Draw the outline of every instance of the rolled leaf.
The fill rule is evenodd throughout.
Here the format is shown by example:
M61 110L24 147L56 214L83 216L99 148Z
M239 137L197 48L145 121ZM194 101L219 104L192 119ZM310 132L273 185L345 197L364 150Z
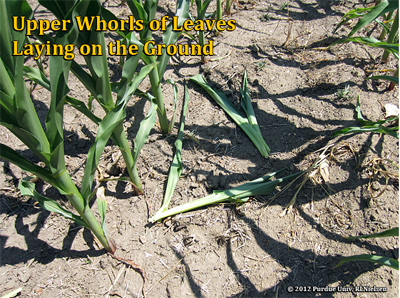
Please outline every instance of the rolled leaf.
M181 122L180 127L175 145L176 150L174 156L170 169L168 177L167 185L164 196L161 208L154 217L158 217L161 213L167 210L178 181L182 173L182 164L181 159L182 147L184 128L184 124L188 105L189 97L187 89L187 85L185 85L185 89L184 104L182 111Z
M199 74L190 78L190 80L200 85L217 103L239 126L248 136L258 149L262 156L268 158L270 151L270 149L264 140L261 134L259 129L253 127L255 124L253 120L251 120L254 125L250 124L249 120L242 116L230 100L226 96L223 92L216 90L212 89L208 84L204 78ZM250 112L250 109L247 111Z

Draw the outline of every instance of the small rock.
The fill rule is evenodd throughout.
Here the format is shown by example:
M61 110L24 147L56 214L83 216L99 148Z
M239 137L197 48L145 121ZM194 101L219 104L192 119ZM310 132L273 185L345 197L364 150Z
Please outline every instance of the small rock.
M30 279L31 275L32 274L28 271L21 269L17 272L17 277L21 282L25 283Z
M146 242L146 236L142 235L140 236L139 237L139 241L141 244L145 244Z

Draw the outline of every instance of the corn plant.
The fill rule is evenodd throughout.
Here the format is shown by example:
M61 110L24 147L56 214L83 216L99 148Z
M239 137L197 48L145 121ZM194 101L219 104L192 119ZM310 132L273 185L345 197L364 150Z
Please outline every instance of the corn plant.
M171 131L173 124L169 124L165 109L163 96L161 87L161 83L169 58L165 48L164 48L161 55L156 60L155 56L142 56L143 61L147 64L158 62L158 64L154 70L149 74L153 96L158 107L157 112L161 129L163 134L167 134ZM132 13L136 20L143 20L144 29L139 32L140 40L143 44L153 38L152 32L149 28L149 23L156 18L155 17L158 6L158 0L147 0L141 1L131 0L127 0L127 3ZM177 19L177 26L180 28L188 17L190 0L178 0L177 3L176 15ZM163 43L167 46L176 42L180 34L180 31L173 31L172 21L170 22L162 36Z
M366 120L362 114L360 104L360 99L358 95L357 104L355 110L355 117L358 122L363 126L359 127L350 127L342 129L333 133L330 137L335 137L341 135L355 133L370 132L387 134L396 137L397 139L399 138L398 131L399 130L398 123L399 116L393 117L389 117L388 119L376 121L376 122ZM384 124L393 122L397 120L397 125L392 127L388 127L383 125Z
M347 257L341 260L336 266L337 267L345 263L352 261L366 261L383 265L387 266L394 269L399 270L399 261L395 259L387 257L367 254L358 255ZM379 233L367 235L363 235L351 237L344 237L347 239L362 239L388 237L394 237L392 236L399 237L399 228L397 227L392 229Z
M399 4L398 0L386 0L384 1L377 1L377 5L371 7L354 9L345 14L340 22L335 29L335 32L342 26L349 21L355 18L360 18L349 34L346 39L339 41L333 44L341 43L352 42L374 47L384 48L384 52L381 59L385 64L388 60L389 54L393 54L398 60L399 58L398 30L399 26L398 6ZM370 24L375 21L383 28L381 33L379 39L371 37L353 37L354 34L362 28ZM393 89L393 84L398 84L398 66L393 76L373 76L368 79L383 79L391 82L390 89ZM386 41L383 40L387 33L388 37ZM378 19L379 17L383 17L384 22ZM387 26L388 23L392 23L391 27ZM395 17L391 19L394 13Z
M115 105L99 123L96 139L90 148L88 153L82 181L81 190L75 185L67 171L64 155L63 110L69 90L67 83L72 62L64 59L60 56L50 56L50 79L46 83L43 79L43 84L48 84L51 94L51 98L44 129L40 122L24 80L24 56L12 56L12 49L11 40L18 40L18 52L24 44L26 30L18 32L11 29L11 16L24 16L28 18L32 18L32 11L28 4L25 0L11 0L9 1L0 1L0 23L3 31L0 37L1 50L0 55L0 106L1 124L9 130L18 138L43 162L44 166L38 166L25 158L13 149L0 143L0 158L15 164L23 170L31 173L53 186L62 194L66 196L78 215L60 206L57 202L44 196L36 191L34 183L28 177L22 180L19 186L21 193L37 200L44 209L60 214L74 221L80 225L89 228L107 251L113 253L116 248L106 229L105 220L106 201L98 199L98 207L101 218L101 225L97 220L90 208L89 203L94 194L92 190L96 169L105 146L114 131L121 126L126 114L125 110L129 99L141 82L155 66L147 66L134 76L132 80L126 86L123 96L119 97ZM74 16L89 14L89 10L93 2L88 1L63 2L68 11L65 17L71 19L71 24L66 32L58 31L52 41L63 46L67 44L76 44L79 36Z
M246 114L247 118L242 116L230 100L226 96L223 92L216 90L212 89L204 78L199 74L194 76L190 78L190 80L201 86L218 104L242 129L248 136L255 145L263 157L267 158L269 157L270 149L264 140L257 122L254 111L252 107L248 89L247 78L247 72L245 71L243 82L243 88L240 90L242 97L241 105Z
M115 103L112 96L112 92L108 70L108 64L106 55L88 55L84 56L85 62L89 72L88 74L74 59L71 65L71 70L87 89L98 102L106 114L116 107L116 102L121 100L125 93L132 79L137 68L140 57L143 52L143 44L136 39L134 33L124 34L120 31L117 32L123 37L123 41L129 45L136 45L138 49L138 54L134 56L128 55L124 64L122 71L122 77L119 83L116 83L115 90L118 96ZM142 143L141 138L147 139L151 127L144 131L139 131L135 143L135 151L131 152L127 138L121 123L112 134L111 137L114 142L120 149L127 168L128 174L137 194L142 194L143 190L141 184L136 165L137 158L141 148L137 144ZM91 31L81 30L80 29L76 44L81 47L84 44L98 44L105 50L105 42L104 33L96 27L96 22L94 23ZM60 0L54 1L47 1L41 0L39 2L53 13L59 20L63 20L67 15L72 1L66 2ZM89 18L99 16L107 21L114 20L118 20L113 14L101 6L100 1L89 1L88 8L85 16ZM100 121L82 101L66 96L66 102L80 111L98 125ZM25 75L46 88L49 87L43 74L38 73L36 69L25 67ZM49 40L55 42L49 35L41 36L36 34L37 38L43 41ZM81 2L76 0L75 3Z

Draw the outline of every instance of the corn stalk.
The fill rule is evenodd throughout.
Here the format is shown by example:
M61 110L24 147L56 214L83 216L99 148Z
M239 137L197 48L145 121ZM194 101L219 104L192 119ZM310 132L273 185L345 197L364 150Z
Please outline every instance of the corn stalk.
M13 149L0 143L0 158L15 164L23 170L32 173L57 189L62 194L66 196L79 216L63 208L54 201L38 193L29 178L23 179L20 184L21 193L37 200L44 209L58 213L85 227L89 228L107 251L113 253L116 248L112 240L107 233L104 220L105 212L105 202L98 202L99 209L102 219L102 225L97 221L89 205L92 195L92 188L95 172L106 143L113 133L122 123L126 115L125 111L128 100L142 81L154 67L154 65L147 66L130 81L123 96L99 123L99 128L94 142L90 148L87 159L80 192L67 172L64 155L63 114L63 110L69 90L68 85L68 79L72 61L64 60L62 56L50 56L50 78L48 82L42 81L49 86L51 93L51 100L45 123L46 130L43 129L24 81L24 56L12 56L11 40L18 40L18 53L23 48L25 37L25 30L18 32L12 29L11 22L11 16L24 16L28 18L32 18L32 11L28 4L25 0L0 1L0 24L3 31L0 37L0 43L1 47L0 56L1 61L0 66L0 124L7 128L27 146L46 166L39 166L26 159ZM65 17L71 20L71 25L66 32L58 32L54 38L54 42L61 45L76 44L79 33L75 21L75 15L85 15L92 1L78 1L65 3L68 12Z
M169 122L166 113L162 91L161 87L161 83L169 58L164 47L161 54L157 59L153 56L148 56L142 55L142 59L146 64L158 62L156 67L149 75L153 95L158 108L157 112L160 125L163 134L168 134L173 125L169 125ZM141 1L131 0L127 0L127 3L132 13L136 20L144 20L144 30L140 31L140 40L143 44L153 39L152 33L148 25L150 21L155 19L155 15L158 7L158 0L147 0ZM184 22L188 17L189 11L189 0L178 0L177 5L176 14L178 27L182 26ZM162 36L163 43L167 46L176 42L180 34L178 31L172 31L172 22L170 22Z
M88 55L84 56L85 62L89 72L88 74L77 62L72 61L71 70L96 100L107 114L116 107L116 103L121 100L125 93L127 88L133 77L138 65L138 63L143 52L143 44L137 40L134 34L130 33L126 35L119 31L117 32L123 37L123 41L129 46L135 44L138 49L138 54L134 56L128 55L122 70L122 77L116 89L117 95L116 102L113 101L111 86L108 71L107 55ZM119 147L126 165L128 174L137 194L142 194L143 192L138 172L136 166L136 160L133 156L125 133L122 124L115 129L111 136L114 143ZM76 44L81 47L84 44L99 44L105 52L106 47L105 42L104 33L96 27L96 21L90 31L80 30ZM60 0L54 1L49 1L41 0L39 2L53 13L60 20L64 19L68 13L68 8L72 1L66 2ZM89 18L98 16L107 21L114 20L118 20L113 14L101 6L100 1L90 1L85 17ZM97 124L99 123L99 119L89 110L83 102L67 96L66 102L78 109ZM27 68L26 73L28 77L43 85L38 77L33 74L34 70ZM54 42L49 35L43 36L35 35L43 41L50 40Z

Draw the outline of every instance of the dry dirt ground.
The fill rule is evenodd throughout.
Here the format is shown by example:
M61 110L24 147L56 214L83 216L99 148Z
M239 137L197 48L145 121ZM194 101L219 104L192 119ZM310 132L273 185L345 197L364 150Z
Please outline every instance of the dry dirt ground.
M184 83L191 76L201 72L213 87L222 89L238 107L240 96L238 84L247 68L250 93L263 136L273 152L269 159L263 158L245 134L200 87L188 82L190 99L185 131L182 156L184 169L171 202L174 206L205 196L215 190L227 189L283 168L282 176L306 169L326 145L337 144L329 164L329 182L323 183L318 173L299 190L295 206L289 214L281 215L296 192L300 179L278 197L268 196L256 196L243 205L223 204L176 216L162 224L148 225L148 218L160 207L171 161L178 123L169 137L161 136L158 126L154 128L139 158L138 167L145 189L145 196L135 196L130 184L122 182L104 182L108 204L107 222L109 233L118 245L117 256L129 259L144 268L147 279L145 293L150 297L398 297L398 270L366 262L352 262L335 267L344 256L363 254L376 254L398 259L398 237L362 240L347 240L342 237L379 232L399 225L398 181L389 179L384 194L374 198L385 187L386 179L381 175L371 180L371 161L384 158L398 164L399 141L392 136L367 133L330 138L331 133L342 127L359 126L352 114L359 94L364 115L371 120L384 119L383 107L388 103L398 104L398 90L387 91L388 83L365 80L370 71L395 67L396 60L384 65L379 64L380 51L352 44L325 48L350 31L347 26L334 35L333 30L343 14L352 8L365 6L373 1L294 0L246 1L234 2L230 18L236 20L237 29L217 36L208 33L207 39L213 39L215 56L204 65L195 57L172 57L164 77L177 81L181 103ZM143 281L139 273L108 255L94 242L90 232L61 217L39 208L31 199L21 196L17 187L20 179L27 175L14 166L1 161L0 238L1 242L0 295L22 286L21 297L138 297L142 295ZM70 107L65 107L65 145L68 168L78 186L81 180L85 157L96 132L94 125ZM140 122L150 106L145 101L137 98L129 105L125 125L129 138L133 141ZM387 288L387 293L343 292L329 292L288 293L288 287L337 287L374 286ZM125 175L122 159L118 160L118 149L109 142L100 165L114 176ZM30 152L3 127L0 131L2 141L34 161ZM49 96L37 86L33 93L35 105L43 121L46 114ZM89 96L83 87L72 77L70 81L72 95L83 101ZM129 11L118 1L111 0L103 4L122 17ZM46 185L39 185L43 193L68 207L68 202ZM172 115L173 93L168 84L163 86L168 115ZM159 16L174 13L174 2L161 1ZM110 58L110 75L116 79L120 75L116 59ZM349 85L350 95L340 99L337 92ZM40 6L36 12L42 16L47 14ZM144 82L141 88L147 89L150 83ZM213 1L208 11L216 9ZM373 31L371 26L364 33Z

